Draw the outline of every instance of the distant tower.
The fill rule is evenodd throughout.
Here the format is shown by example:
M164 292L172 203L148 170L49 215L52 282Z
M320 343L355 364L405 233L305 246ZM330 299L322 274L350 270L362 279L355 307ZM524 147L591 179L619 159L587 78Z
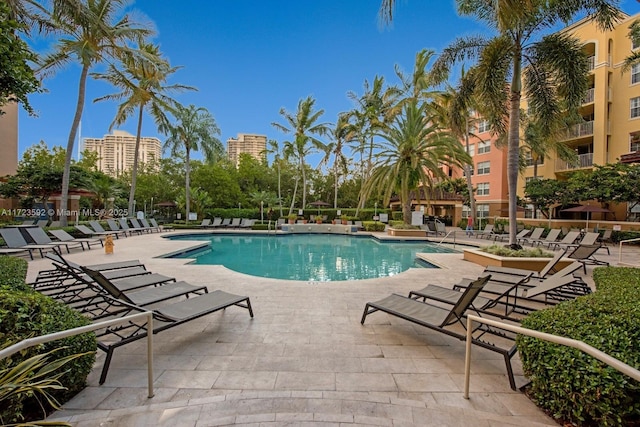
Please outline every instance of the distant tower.
M255 158L261 160L265 158L265 154L267 138L265 135L247 134L239 133L237 138L229 138L227 141L227 151L229 160L237 166L239 163L240 154L245 153L252 155Z
M83 149L96 152L98 155L98 161L97 168L103 172L112 176L119 176L124 172L132 169L134 158L136 137L125 131L118 130L114 130L113 134L106 135L102 138L83 138ZM141 137L139 151L139 161L145 163L161 159L162 151L162 145L160 140L155 137Z

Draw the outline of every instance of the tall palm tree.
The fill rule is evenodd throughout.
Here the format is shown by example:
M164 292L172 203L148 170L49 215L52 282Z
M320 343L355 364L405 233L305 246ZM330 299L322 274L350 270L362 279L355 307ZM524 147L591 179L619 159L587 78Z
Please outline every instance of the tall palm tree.
M133 17L124 12L128 4L127 0L78 0L74 1L54 1L54 7L51 13L52 21L61 35L52 53L44 57L39 71L46 76L74 61L79 62L81 66L76 107L67 143L62 185L60 207L64 212L68 209L69 174L73 149L85 102L86 84L89 71L94 65L112 60L128 50L128 42L142 40L154 33L151 28L135 21ZM61 225L67 225L67 215L61 215Z
M345 147L345 143L348 142L354 138L354 131L352 123L349 122L351 116L347 113L340 113L334 127L330 133L333 141L326 145L324 156L319 166L328 164L332 155L334 157L332 168L334 176L334 209L337 209L338 187L340 176L346 173L348 165L348 160L345 156L343 151Z
M207 160L213 162L222 157L224 152L224 148L221 141L213 135L220 135L220 131L213 116L205 108L192 105L186 107L178 105L174 113L177 122L164 127L160 130L169 135L165 143L165 149L169 148L173 156L178 156L184 149L185 157L185 200L186 214L185 223L189 221L190 197L190 157L192 151L203 151Z
M286 121L286 124L272 123L275 128L286 134L293 133L293 141L284 141L285 150L297 160L302 177L303 185L303 190L302 207L306 207L306 157L323 145L322 141L315 136L324 136L329 130L328 124L324 123L318 123L319 118L324 114L324 110L314 111L315 100L311 96L299 101L295 116L282 107L280 113Z
M131 173L131 184L128 205L129 213L133 213L135 196L140 144L144 109L148 111L153 118L158 128L166 128L169 122L165 111L172 111L178 103L167 94L174 92L181 92L187 90L197 90L193 87L179 84L165 85L168 78L181 67L171 67L167 60L163 57L158 46L143 41L139 44L137 53L125 52L121 59L120 67L111 63L105 73L93 73L92 76L98 79L105 80L123 91L100 97L93 101L97 102L107 100L123 101L119 105L114 119L110 125L109 132L117 125L125 123L129 117L137 112L138 117L133 166Z
M475 86L475 82L472 71L465 74L463 69L460 81L456 86L447 85L447 89L438 95L436 106L439 112L437 119L445 129L449 129L452 134L457 138L464 141L465 151L470 155L470 147L471 125L474 120L474 111L477 107L474 94ZM464 170L469 197L470 211L473 219L475 220L477 214L476 203L472 181L473 163L464 164Z
M441 128L435 119L435 112L430 104L412 100L404 104L402 114L397 116L393 124L385 129L380 135L387 142L382 144L370 176L363 186L363 196L378 193L382 195L385 204L388 204L392 195L397 194L400 199L405 223L411 223L411 195L412 191L419 198L419 187L431 189L439 178L446 177L441 167L444 164L460 166L472 160L455 137Z
M511 246L516 244L517 183L519 168L519 157L520 103L523 91L528 98L529 106L543 125L543 129L553 132L560 126L559 119L563 110L576 111L588 87L587 74L587 59L578 40L565 34L556 33L535 39L538 34L561 22L567 22L580 12L585 12L603 28L610 29L621 16L621 12L614 5L616 1L596 0L583 0L550 2L542 1L529 1L515 2L507 0L456 0L458 14L472 16L485 23L496 32L494 38L472 37L458 39L445 49L434 65L434 75L444 80L453 65L466 59L478 59L478 90L485 108L483 114L490 122L495 132L507 136L508 158L507 170L509 206L509 233ZM381 13L384 20L392 20L395 0L382 0Z
M283 215L282 197L281 188L281 162L282 160L281 155L281 151L277 140L268 140L267 147L262 154L266 155L270 154L274 154L274 163L277 169L278 191L277 195L280 213L280 217L284 216Z

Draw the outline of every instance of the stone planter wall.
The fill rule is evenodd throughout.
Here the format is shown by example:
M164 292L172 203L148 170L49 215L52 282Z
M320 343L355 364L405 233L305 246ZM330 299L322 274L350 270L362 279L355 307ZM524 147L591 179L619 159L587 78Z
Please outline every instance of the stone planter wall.
M426 231L419 229L401 229L387 228L387 234L391 236L415 237L426 237Z
M500 266L504 267L526 269L528 270L539 271L547 265L551 258L532 258L504 257L491 254L479 250L465 249L463 255L463 259L480 265L484 267L491 266ZM572 263L571 259L563 258L558 264L557 268L560 269L565 267Z

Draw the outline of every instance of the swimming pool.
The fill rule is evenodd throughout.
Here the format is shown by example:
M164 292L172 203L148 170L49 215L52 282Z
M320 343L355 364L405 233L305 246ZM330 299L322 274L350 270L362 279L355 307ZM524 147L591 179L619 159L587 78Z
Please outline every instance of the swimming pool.
M434 267L415 259L418 252L449 253L453 251L427 242L415 242L383 241L370 237L361 237L325 234L270 235L243 234L223 235L206 235L200 234L174 236L171 239L209 241L211 245L209 249L176 255L182 258L194 258L196 264L221 265L238 272L256 276L290 280L321 281L338 281L385 277L394 275L413 267Z

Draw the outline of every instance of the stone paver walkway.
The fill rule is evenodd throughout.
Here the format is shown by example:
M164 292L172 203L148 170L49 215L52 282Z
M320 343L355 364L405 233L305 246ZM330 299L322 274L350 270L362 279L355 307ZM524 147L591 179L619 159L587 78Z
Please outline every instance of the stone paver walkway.
M380 312L371 314L363 326L360 321L364 305L394 292L403 294L432 282L451 286L463 277L476 277L484 268L462 260L462 254L433 254L428 256L444 269L412 269L391 278L327 283L274 280L243 275L219 266L188 265L184 259L160 259L156 256L190 247L193 241L169 241L164 233L116 240L114 255L106 255L99 249L67 255L71 261L84 264L139 258L152 271L233 293L250 296L256 318L250 319L246 310L232 307L155 335L154 362L155 398L147 398L146 344L144 340L129 344L116 350L106 382L101 387L97 381L104 357L101 351L86 388L48 419L68 421L77 426L130 426L155 425L178 426L252 425L371 425L394 426L428 425L521 426L552 426L557 425L523 395L510 389L501 355L474 347L470 399L463 399L464 343ZM46 260L30 261L29 275L32 280L39 270L51 267ZM514 362L518 386L525 383L516 355Z

